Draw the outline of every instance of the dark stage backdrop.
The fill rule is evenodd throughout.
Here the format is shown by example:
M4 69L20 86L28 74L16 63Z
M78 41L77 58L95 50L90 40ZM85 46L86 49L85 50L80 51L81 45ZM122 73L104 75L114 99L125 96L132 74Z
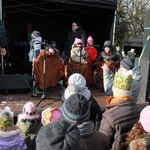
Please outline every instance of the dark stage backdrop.
M32 21L34 30L39 30L43 38L49 41L55 40L63 51L64 44L68 33L71 28L72 21L79 21L85 30L88 36L92 35L94 39L96 45L100 45L99 51L101 51L103 46L103 42L110 39L110 33L112 30L113 23L115 11L117 7L117 0L104 0L106 1L100 0L75 0L77 1L69 0L46 0L48 1L40 0L32 0L28 1L24 0L16 1L18 0L2 0L3 8L3 17L4 21L8 20L11 24L11 28L13 29L14 34L14 41L23 41L24 31L26 30L26 26L29 21ZM23 54L24 47L20 48L16 46L10 49L11 53L12 61L19 62L24 62Z

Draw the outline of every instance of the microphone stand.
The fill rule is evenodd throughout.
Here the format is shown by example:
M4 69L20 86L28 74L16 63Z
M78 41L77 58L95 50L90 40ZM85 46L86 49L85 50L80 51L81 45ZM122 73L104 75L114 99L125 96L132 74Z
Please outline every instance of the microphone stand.
M81 67L81 63L82 51L82 47L79 47L80 53L80 61L79 72L80 74Z
M45 98L46 100L46 90L45 85L46 71L46 51L48 46L48 50L49 48L48 44L44 43L44 55L43 68L43 93L40 101L39 102L36 106L38 106Z
M50 46L53 50L54 49L55 52L55 49L47 44L48 43L41 43L44 44L44 48L45 52L44 50L44 56L43 69L43 90L42 94L43 92L41 99L36 106L38 107L39 104L45 99L53 99L51 98L46 98L46 90L45 86L46 72L46 51L49 50Z

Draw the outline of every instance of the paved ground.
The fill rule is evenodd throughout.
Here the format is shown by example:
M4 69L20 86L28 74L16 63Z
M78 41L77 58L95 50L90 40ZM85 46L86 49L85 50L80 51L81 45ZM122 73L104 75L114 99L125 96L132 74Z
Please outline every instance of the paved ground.
M39 104L38 107L38 111L40 111L40 112L48 107L61 107L62 104L61 101L60 85L56 85L58 86L49 89L46 95L46 98L41 101L42 97L42 94L39 94L39 97L32 97L32 93L31 91L27 92L19 91L4 91L7 93L1 93L0 96L0 108L4 108L7 106L9 106L14 113L16 115L21 112L23 106L26 102L31 101L35 103L35 104ZM103 91L103 90L98 89L93 86L94 87L90 87L91 92L94 97L98 103L102 108L104 108L106 103L105 102L105 101L107 97Z

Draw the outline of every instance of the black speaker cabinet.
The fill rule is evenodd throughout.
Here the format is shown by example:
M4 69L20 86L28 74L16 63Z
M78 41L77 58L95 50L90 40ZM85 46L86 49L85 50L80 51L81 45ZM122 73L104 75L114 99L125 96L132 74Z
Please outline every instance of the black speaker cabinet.
M0 75L0 90L17 90L22 89L20 90L30 89L30 87L31 79L29 75L27 74L21 75L23 74L18 74L12 75L6 74L4 75Z

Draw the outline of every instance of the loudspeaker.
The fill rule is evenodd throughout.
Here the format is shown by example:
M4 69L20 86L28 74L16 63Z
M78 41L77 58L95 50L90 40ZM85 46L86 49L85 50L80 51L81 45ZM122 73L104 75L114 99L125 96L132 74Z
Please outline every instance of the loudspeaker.
M0 90L20 90L18 89L25 90L30 89L31 78L28 74L24 74L24 75L19 74L11 75L7 74L5 75L0 75Z

